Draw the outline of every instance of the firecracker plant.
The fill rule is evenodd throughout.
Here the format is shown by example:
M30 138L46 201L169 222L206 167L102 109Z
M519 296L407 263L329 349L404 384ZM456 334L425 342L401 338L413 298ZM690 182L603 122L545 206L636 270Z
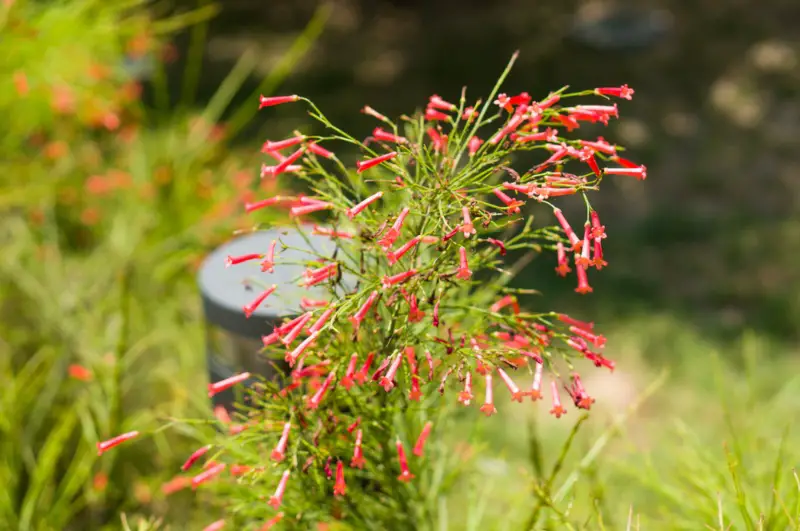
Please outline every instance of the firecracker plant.
M420 529L422 518L435 518L415 509L437 479L426 472L436 465L426 449L426 441L444 437L437 429L437 412L453 405L470 409L473 416L498 414L494 398L504 392L526 409L541 399L554 417L563 417L571 407L588 410L594 401L575 370L615 368L602 352L606 340L591 324L557 312L525 312L508 282L520 267L504 264L507 256L553 252L555 274L574 277L577 294L590 294L589 272L606 267L601 245L607 234L588 197L608 175L646 179L646 168L620 156L621 149L601 138L577 139L574 134L585 122L606 124L619 116L615 97L629 100L634 92L626 86L570 92L565 88L537 100L527 93L509 95L499 92L513 59L486 100L471 99L465 89L456 103L431 95L424 113L394 121L368 106L361 111L378 122L365 141L334 127L312 102L300 96L261 97L260 106L266 113L275 105L304 105L329 134L322 136L297 135L264 143L262 151L275 160L261 169L263 179L287 178L307 183L309 195L267 197L244 207L253 216L279 205L287 207L299 230L334 238L336 251L328 256L310 254L300 285L328 287L328 299L303 301L303 314L287 320L263 337L264 355L286 362L290 368L283 382L265 382L248 391L239 413L217 412L228 427L189 458L171 488L215 489L226 503L227 515L206 529L311 528L313 523L338 520L356 529ZM267 248L227 259L233 267L252 267L265 287L243 311L249 315L281 289L268 280L285 247L279 239ZM560 200L585 202L585 217L569 220L558 206ZM254 376L246 373L208 385L211 396ZM361 159L348 163L336 156L337 143L354 145L361 153ZM532 210L553 217L553 227L534 226ZM99 444L100 452L136 436L136 432ZM538 159L530 168L516 164L522 151Z

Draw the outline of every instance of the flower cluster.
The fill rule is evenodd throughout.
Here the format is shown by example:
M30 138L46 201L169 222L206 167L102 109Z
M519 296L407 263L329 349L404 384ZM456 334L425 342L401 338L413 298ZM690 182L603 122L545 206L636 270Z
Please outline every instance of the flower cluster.
M213 456L189 483L194 489L227 471L238 485L273 485L264 505L258 495L239 495L235 518L266 521L265 530L281 519L286 507L303 519L366 515L397 503L398 491L386 482L413 482L426 462L425 443L436 427L423 412L441 408L442 400L477 406L486 416L496 413L495 395L501 385L516 403L550 396L552 416L567 414L562 388L576 408L589 409L594 402L572 365L579 358L612 370L615 364L601 353L606 341L591 324L557 312L524 312L509 281L520 268L504 266L504 258L555 250L555 270L560 277L575 273L576 293L590 293L589 270L606 267L601 244L607 233L587 197L608 174L646 179L646 168L620 156L622 149L601 138L572 140L562 136L589 124L605 124L619 116L617 103L568 105L566 101L587 96L630 98L634 91L625 86L569 93L564 89L537 100L527 93L512 95L498 93L508 68L486 102L468 102L465 90L457 104L431 95L424 113L395 122L367 105L361 112L381 122L363 142L333 126L313 103L299 96L261 97L260 108L303 102L331 136L295 136L265 143L261 150L276 162L262 167L262 179L288 178L306 184L308 194L268 197L244 206L250 214L282 204L300 222L297 227L335 240L336 253L311 257L298 284L329 288L329 300L302 300L303 313L285 322L263 337L264 354L281 357L292 369L281 389L267 383L252 394L243 419L215 444ZM260 268L266 288L242 310L249 316L279 290L267 278L281 259L282 243L277 240L266 249L227 258L230 266ZM575 231L563 211L550 201L572 195L582 196L587 208L582 234ZM358 148L363 154L350 170L331 149L334 140ZM558 226L535 227L528 210L538 203L549 208ZM209 385L210 396L251 377L246 373ZM357 498L372 509L339 503L355 489L371 495ZM188 459L184 471L211 450L205 445ZM326 222L307 230L307 217L323 214ZM519 385L517 374L528 372L531 384ZM534 160L529 169L513 169L525 158ZM315 510L297 511L314 501Z

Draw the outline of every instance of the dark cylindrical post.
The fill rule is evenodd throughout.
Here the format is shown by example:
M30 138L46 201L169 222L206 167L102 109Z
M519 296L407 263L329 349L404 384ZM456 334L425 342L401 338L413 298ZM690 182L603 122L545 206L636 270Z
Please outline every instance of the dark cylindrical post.
M215 249L203 262L198 273L198 282L202 298L206 322L206 353L210 381L215 382L245 371L270 379L278 376L273 365L286 369L282 360L268 360L260 351L262 347L261 336L270 334L276 325L285 318L299 315L301 298L324 299L329 298L329 291L322 287L307 289L299 284L306 263L321 257L331 257L337 244L328 237L313 235L309 232L302 234L292 227L261 231L236 238ZM226 268L227 256L239 256L254 253L265 254L272 240L279 240L276 250L276 263L273 273L261 272L258 259ZM252 301L264 288L273 284L277 284L277 290L248 319L242 308ZM214 396L213 403L230 409L235 396L233 389Z

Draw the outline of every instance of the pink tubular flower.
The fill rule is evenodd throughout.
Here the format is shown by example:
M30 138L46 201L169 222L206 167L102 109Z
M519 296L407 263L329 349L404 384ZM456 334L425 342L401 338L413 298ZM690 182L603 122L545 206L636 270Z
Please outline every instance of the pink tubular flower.
M287 170L289 166L294 164L305 152L305 148L300 148L287 157L277 165L272 172L273 177L279 175Z
M582 241L578 238L576 234L569 224L561 210L557 208L553 210L554 215L558 221L568 239L573 251L579 251L582 245Z
M490 311L496 313L506 306L512 306L513 310L515 314L520 314L520 309L519 305L515 296L511 295L506 295L496 302L490 306Z
M468 371L465 377L464 390L459 393L458 398L458 402L459 402L466 406L470 405L471 401L474 397L472 391L472 373Z
M410 471L408 467L407 459L405 451L403 445L401 441L397 440L396 443L399 464L401 471L400 475L398 476L398 480L402 482L409 482L415 477Z
M274 273L274 261L275 249L277 244L277 240L272 240L268 248L267 253L260 265L261 267L261 271L264 272Z
M271 287L265 290L259 295L249 304L244 306L243 309L246 318L249 318L268 297L277 289L277 285L273 284Z
M300 216L325 210L332 208L332 204L325 202L320 201L307 204L290 208L290 213L292 217Z
M619 87L602 87L594 89L595 94L599 95L610 96L631 100L633 95L635 91L629 88L627 84L625 84Z
M238 256L231 256L229 255L226 259L226 268L228 267L246 262L263 258L263 255L259 254L252 253Z
M566 277L571 270L569 265L569 261L563 243L559 242L557 244L557 266L555 269L559 276Z
M601 348L605 347L606 339L604 336L595 334L584 328L580 326L573 325L569 327L569 331L574 334L591 343L597 348Z
M468 145L468 153L470 157L474 156L477 152L482 144L483 144L483 140L476 136L470 138Z
M348 232L339 231L329 228L321 227L314 225L312 230L312 234L316 235L327 236L333 239L353 239L354 235Z
M507 251L505 246L503 242L499 240L492 238L487 238L487 241L498 248L499 250L500 256L505 256Z
M429 435L431 431L433 423L429 420L424 426L418 438L413 450L413 454L418 457L423 457L424 453L424 446Z
M302 315L300 320L281 338L281 342L288 347L299 335L303 329L310 320L312 316L312 312L307 312Z
M279 195L269 198L253 203L245 203L245 211L248 213L277 204L283 201L288 198Z
M391 121L384 115L380 113L371 107L369 106L364 106L360 112L385 122Z
M590 240L591 228L589 223L586 223L584 227L584 236L582 242L581 253L575 255L575 261L576 265L586 268L591 264L591 260L590 251L591 253Z
M362 306L354 315L349 318L353 325L356 330L358 330L362 321L365 319L371 307L379 296L379 292L375 289L369 296L365 302Z
M380 191L362 201L353 207L346 210L348 218L352 219L364 210L371 204L378 200L383 196L383 192Z
M270 498L268 502L269 505L276 509L282 504L283 497L286 489L287 484L290 474L290 470L287 469L283 474L281 478L274 494Z
M357 169L357 173L361 173L369 169L382 163L390 160L396 157L398 153L396 152L391 152L386 154L375 157L374 158L356 162Z
M590 215L592 230L591 237L595 239L602 239L606 238L605 230L605 226L601 225L598 214L595 210L591 210Z
M426 130L426 132L431 139L431 143L436 153L446 152L447 146L447 136L442 134L436 129L431 127Z
M515 200L510 197L497 187L493 192L506 206L506 209L509 214L515 214L520 212L520 206L524 205L524 202L519 200Z
M311 344L315 341L319 334L318 330L313 332L294 349L291 353L287 353L285 360L289 363L290 367L294 365L302 354L308 349Z
M346 492L346 486L344 472L344 465L341 460L337 462L335 485L333 490L334 496L344 496Z
M323 383L317 391L309 400L306 406L311 409L317 409L321 402L331 385L335 377L335 371L331 371Z
M309 333L315 333L321 330L322 328L335 310L334 306L325 310L320 316L317 320L309 329Z
M392 226L378 243L382 248L387 249L391 247L399 236L405 219L410 211L408 207L403 208Z
M362 443L363 433L361 429L359 429L356 435L356 439L354 449L354 453L350 463L350 467L356 468L363 469L365 464L365 460L363 454Z
M588 322L575 319L565 314L558 314L558 319L563 322L569 325L573 326L578 327L584 330L591 330L595 327L593 322Z
M329 301L324 300L320 300L310 299L302 296L300 303L301 309L306 310L325 307L329 305Z
M222 529L225 525L225 523L226 523L224 519L220 519L210 524L204 528L203 527L203 531L218 531Z
M224 471L226 467L226 463L218 463L214 464L192 478L191 482L192 490L196 489L202 484L212 479L220 474Z
M405 138L386 131L380 127L376 127L373 131L372 136L377 140L383 142L388 142L401 144L405 144L409 141Z
M538 132L523 135L521 134L512 135L512 140L519 143L538 142L558 142L557 130L552 128L548 128L544 131Z
M396 374L402 362L403 358L402 354L398 354L392 361L387 372L380 380L380 385L383 386L385 391L388 392L395 387L395 381Z
M211 445L207 445L200 448L191 454L181 467L181 471L187 471L197 460L208 452L212 447Z
M598 270L600 270L608 264L603 258L603 253L601 239L599 238L594 239L592 263L596 268Z
M560 398L557 382L551 380L551 390L553 403L553 407L549 412L557 418L558 418L567 413L566 409L562 405Z
M264 524L258 531L268 531L271 529L281 521L285 513L280 512L271 519Z
M291 428L291 423L288 422L284 424L282 434L276 446L273 450L271 454L271 458L273 461L280 462L284 460L286 456L285 454L288 441L289 435Z
M527 394L530 396L532 401L535 401L542 398L542 389L541 389L543 369L543 363L537 361L536 363L533 381L530 389Z
M519 390L519 388L502 368L498 368L497 370L501 378L509 390L512 396L512 401L522 402L525 393Z
M387 252L387 258L390 265L394 265L406 254L412 249L420 243L422 237L416 236L407 242L402 246L395 251L391 251Z
M637 167L604 168L603 170L604 174L611 175L620 175L631 176L639 180L645 180L647 177L646 166L642 165Z
M579 142L583 147L588 148L595 152L600 152L609 155L616 155L616 146L609 144L604 138L600 137L595 141L579 140Z
M462 207L462 212L463 222L459 230L463 233L464 237L468 237L471 235L476 234L476 231L472 222L468 206Z
M265 97L262 95L260 95L259 109L291 102L295 102L299 100L299 95Z
M491 372L487 371L484 376L485 380L485 401L479 410L489 416L497 412L493 402L493 397L492 376Z
M450 116L442 112L428 106L425 111L424 117L426 121L445 121L450 119Z
M341 386L348 390L354 385L354 379L356 367L358 359L358 353L352 354L347 368L344 376L340 382Z
M112 438L105 441L98 442L96 445L99 456L122 443L132 439L139 435L139 431L132 431L117 436Z
M208 384L208 396L212 397L219 393L224 391L250 378L250 372L244 372L225 379L218 382Z
M417 274L417 271L413 269L390 276L384 276L382 280L382 285L383 289L387 289L391 287L404 282L410 278Z
M460 264L456 274L456 278L463 280L469 280L473 274L469 268L466 249L462 245L459 249Z

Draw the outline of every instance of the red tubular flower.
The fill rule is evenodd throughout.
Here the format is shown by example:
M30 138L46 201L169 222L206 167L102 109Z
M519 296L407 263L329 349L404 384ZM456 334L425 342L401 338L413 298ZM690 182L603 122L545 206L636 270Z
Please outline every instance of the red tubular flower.
M302 315L300 321L287 332L285 336L281 338L281 342L288 347L299 335L303 329L310 320L312 316L312 312L307 312Z
M349 219L352 219L364 210L370 205L382 197L383 193L384 192L380 191L365 199L353 207L345 211Z
M575 129L579 128L581 126L575 118L571 116L563 115L560 114L555 116L556 120L566 127L568 132L572 132Z
M347 391L354 385L354 379L356 366L358 359L358 353L352 354L347 368L345 374L340 383Z
M557 266L555 269L558 275L565 277L571 270L566 252L563 243L559 242L557 244Z
M300 148L287 157L276 166L275 167L272 173L273 177L279 175L287 170L289 166L294 164L305 152L305 148Z
M487 241L493 245L499 248L499 252L500 256L505 256L507 251L505 246L503 242L499 240L492 238L487 238Z
M270 206L272 206L287 199L286 197L282 196L274 196L274 197L253 203L245 203L245 211L248 213Z
M318 330L313 332L304 340L291 352L285 356L285 360L289 363L290 367L294 365L302 354L309 348L311 344L315 341L319 334Z
M522 135L518 134L512 135L511 139L518 143L539 142L545 141L548 142L558 142L557 130L552 128L548 128L544 131Z
M530 389L527 394L530 396L532 401L535 401L542 398L542 392L541 388L543 369L543 363L537 361L535 368L534 376L531 388Z
M425 353L426 360L428 367L428 380L429 382L433 380L434 370L434 362L430 351L426 350Z
M594 322L588 322L575 319L565 314L558 314L558 319L563 322L569 325L581 328L588 331L594 328Z
M357 173L361 173L384 162L388 161L392 159L397 156L398 152L391 152L386 154L378 156L374 158L356 162L357 169Z
M181 467L181 471L187 471L197 460L208 452L212 448L211 444L200 448L191 454Z
M624 167L629 168L640 168L641 165L629 160L619 156L612 156L611 159L619 164Z
M225 525L225 523L226 523L224 519L221 519L214 522L203 528L203 531L218 531L222 529Z
M548 98L537 104L538 108L543 110L551 107L557 103L560 99L560 95L551 93Z
M493 402L493 398L492 375L490 371L486 371L484 375L485 383L485 400L483 404L479 410L489 416L497 412Z
M636 167L604 168L603 170L605 174L612 175L620 175L631 176L639 180L645 180L647 176L646 166L643 165Z
M582 242L571 227L560 209L557 208L553 210L554 215L558 221L568 239L573 251L580 251L582 244Z
M430 107L428 107L425 112L424 117L426 121L445 121L450 119L450 116L442 112Z
M419 378L415 368L411 376L411 387L409 391L409 401L420 401L422 394L420 386Z
M398 480L402 482L410 482L415 476L410 473L408 466L406 454L403 445L401 441L397 440L396 445L398 455L398 459L401 472L399 476L398 475Z
M211 466L192 478L191 482L192 490L196 489L202 484L212 479L220 474L224 471L226 467L226 463L216 463Z
M305 135L297 135L297 136L287 139L279 141L268 141L263 144L261 151L263 153L269 153L281 150L299 144L305 140Z
M508 375L502 368L498 368L497 370L501 378L505 384L512 396L512 401L516 401L521 403L525 395Z
M276 446L273 450L271 454L271 458L273 461L280 462L284 460L286 456L285 454L291 427L291 423L288 422L284 424L282 434Z
M117 436L107 440L96 443L97 450L99 456L122 443L132 439L139 435L139 431L132 431Z
M596 141L579 140L579 142L583 147L591 149L594 152L600 152L612 156L616 155L616 146L609 144L603 137L599 137Z
M265 97L262 95L260 95L259 109L291 102L295 102L299 100L299 95Z
M591 250L590 243L590 237L591 231L590 224L586 223L584 227L584 237L582 241L581 252L578 256L576 253L575 261L576 265L582 267L587 268L591 263L591 258L590 254Z
M576 293L585 294L591 293L593 289L588 283L588 278L586 268L578 265L576 265L576 268L578 280L578 285L575 289Z
M249 304L244 306L243 309L246 318L249 318L266 299L277 289L277 285L273 284L271 287L265 290L259 295Z
M408 318L408 323L414 323L422 321L426 314L426 312L420 310L418 304L416 295L412 294L407 300L409 305Z
M633 95L635 91L629 88L627 84L617 87L602 87L594 89L595 94L599 95L610 96L631 100Z
M413 454L418 457L423 457L424 453L424 446L429 435L431 431L433 423L429 420L424 426L418 438L413 450Z
M595 155L591 155L585 159L590 168L597 177L600 177L601 175L600 169L598 165L594 156Z
M466 406L469 406L474 396L472 392L472 373L468 371L465 377L464 390L459 393L458 398L458 402L459 402Z
M325 324L331 315L335 310L334 306L326 309L309 329L309 333L314 333L322 329Z
M474 106L470 106L465 108L462 114L462 119L469 123L479 116L479 112L475 108Z
M380 385L383 386L385 391L388 392L393 389L395 385L394 381L398 370L402 362L403 356L399 353L393 360L388 370L384 376L380 380Z
M396 251L391 251L387 252L387 258L390 265L396 264L403 256L420 243L422 237L416 236L410 240Z
M236 477L244 475L253 469L252 467L245 465L232 465L230 469L231 475Z
M439 109L449 111L453 111L457 109L457 106L444 100L438 95L434 94L435 95L430 96L428 106L430 108Z
M410 211L408 207L402 209L394 223L387 233L378 243L382 248L387 249L391 247L399 236L405 219Z
M594 402L594 398L590 397L583 387L580 377L577 373L572 375L572 385L566 389L573 400L576 407L583 409L589 410L591 406Z
M456 278L463 280L469 280L473 274L469 268L467 257L466 249L462 245L459 249L460 264L456 274Z
M506 205L506 209L509 214L515 214L520 212L520 206L524 205L523 201L513 199L499 189L493 189L493 193Z
M604 336L595 334L588 330L579 326L573 325L569 327L569 331L579 337L587 341L592 343L595 347L599 348L603 348L606 343L606 339Z
M609 264L603 259L603 252L602 247L601 240L602 239L598 238L594 240L594 247L593 254L592 263L599 271Z
M365 460L363 454L362 443L363 433L360 428L357 433L356 438L354 449L354 453L350 463L350 467L356 468L363 469L365 464Z
M238 256L228 256L226 260L226 268L235 265L249 261L263 258L264 255L252 253Z
M413 269L390 276L387 275L382 278L382 285L383 289L387 289L396 285L402 283L406 281L410 278L417 274L417 271Z
M375 289L369 296L365 302L362 306L354 315L349 318L353 325L356 330L358 330L362 321L365 319L371 307L379 296L379 292Z
M266 255L264 259L260 264L262 272L274 273L274 261L275 249L277 244L277 240L272 240L268 248Z
M335 371L332 371L327 377L324 381L322 385L312 397L308 400L307 407L311 409L317 409L331 385L335 377Z
M500 311L503 308L507 306L512 306L513 310L515 314L520 314L520 308L516 298L512 295L506 295L496 302L490 307L490 311L495 313Z
M337 462L336 474L336 478L333 492L335 496L344 496L346 492L346 486L344 472L344 465L341 460Z
M328 159L335 159L336 155L332 152L320 146L315 142L307 143L307 150L312 153L318 156Z
M300 216L325 210L332 208L332 204L319 201L321 202L315 202L301 206L295 206L290 209L290 213L292 217Z
M468 237L471 235L476 234L476 231L472 222L468 206L462 207L462 212L463 222L460 228L461 232L463 233L464 237Z
M567 411L562 405L560 398L558 387L555 381L551 381L551 389L553 404L553 406L549 413L553 414L556 418L560 418L563 415L567 413Z
M370 352L367 357L364 363L358 373L354 376L354 380L359 384L362 385L368 378L370 368L375 356L375 352Z
M595 210L591 210L590 215L592 230L591 237L595 239L602 239L606 238L605 230L605 226L601 225L598 214Z
M208 396L212 397L219 393L224 391L250 378L250 372L244 372L230 377L218 382L208 384Z
M285 513L281 512L275 516L264 524L258 531L268 531L271 529L281 521Z
M394 134L384 130L380 127L376 127L373 131L372 135L376 140L384 142L388 142L401 144L405 144L409 141L405 138Z
M431 139L431 143L436 153L445 152L447 147L447 136L442 134L435 128L431 127L426 130L426 132Z
M325 300L320 300L310 299L302 296L300 303L300 307L304 310L308 310L318 308L322 308L328 306L329 302Z
M68 366L67 371L70 378L86 382L91 381L93 377L92 371L78 364L72 364Z
M283 498L287 484L290 474L290 470L287 469L283 474L281 478L274 494L270 498L268 502L269 505L276 509L282 504Z

